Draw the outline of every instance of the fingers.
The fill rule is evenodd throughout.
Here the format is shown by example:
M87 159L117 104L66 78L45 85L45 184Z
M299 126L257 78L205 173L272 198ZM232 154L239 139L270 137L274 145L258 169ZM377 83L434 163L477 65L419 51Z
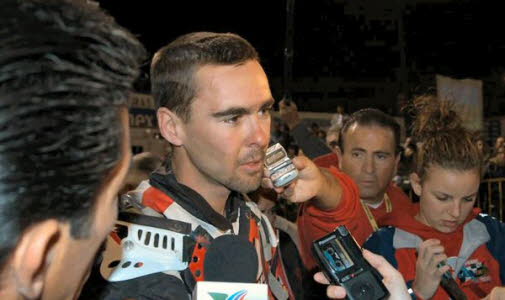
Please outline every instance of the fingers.
M491 292L491 293L486 296L483 300L505 300L505 287L494 287Z
M442 273L450 269L447 265L439 268L440 263L444 262L447 258L444 252L445 248L441 245L439 240L434 239L430 239L425 241L421 245L419 249L419 255L421 262L423 266L430 270L437 271L437 270Z
M364 248L363 253L364 258L381 274L384 279L384 282L389 289L389 285L396 285L400 286L405 284L403 277L400 272L396 269L383 257L379 255L373 253L365 249Z
M327 294L328 298L335 299L341 299L345 298L346 294L346 293L345 289L339 286L330 285L327 289Z
M341 299L345 298L346 294L346 292L344 288L339 286L331 285L327 287L327 296L332 299ZM322 272L317 272L319 273L314 274L314 280L319 283L324 284L329 284L329 282Z
M373 253L365 249L363 251L363 255L366 260L384 277L388 277L386 275L394 273L398 273L399 274L397 270L393 267L381 256Z
M297 156L292 159L292 161L294 166L299 170L301 170L307 167L310 162L310 161L307 157L303 156Z
M419 256L421 256L424 260L427 253L430 249L434 247L441 246L440 241L437 239L428 239L421 243L420 247L419 248Z
M295 195L296 197L295 191L297 183L297 180L295 180L287 186L285 188L281 195L281 197L282 197L292 202L296 202Z
M420 259L427 262L431 260L433 256L441 253L444 253L444 247L441 245L439 240L434 239L431 239L424 241L420 246L418 255Z
M329 282L327 278L326 278L322 272L318 272L314 274L314 280L319 283L324 284L329 284Z

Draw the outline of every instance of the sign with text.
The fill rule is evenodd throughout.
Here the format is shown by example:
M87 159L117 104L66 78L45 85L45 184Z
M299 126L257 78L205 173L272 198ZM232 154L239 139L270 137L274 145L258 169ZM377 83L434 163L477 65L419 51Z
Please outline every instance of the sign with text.
M154 100L152 96L147 94L132 93L128 101L129 112L130 122L130 127L137 128L156 128L157 126L156 113Z

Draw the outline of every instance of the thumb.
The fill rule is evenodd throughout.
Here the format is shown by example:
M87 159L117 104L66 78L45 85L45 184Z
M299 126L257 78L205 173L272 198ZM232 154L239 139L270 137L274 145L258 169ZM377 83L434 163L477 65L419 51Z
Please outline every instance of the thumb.
M363 255L366 260L382 275L390 273L392 271L396 271L396 269L389 264L384 257L381 256L373 253L365 249L363 251Z
M310 163L308 158L304 156L297 156L293 158L292 161L295 167L299 170L301 170L307 167L309 163Z

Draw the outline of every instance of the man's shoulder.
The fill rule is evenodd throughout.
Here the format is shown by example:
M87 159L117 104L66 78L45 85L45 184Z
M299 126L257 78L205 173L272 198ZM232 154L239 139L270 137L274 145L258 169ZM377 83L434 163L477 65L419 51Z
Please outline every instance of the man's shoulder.
M389 262L394 266L397 267L395 255L396 250L394 246L394 238L396 230L394 227L383 227L373 233L366 241L363 245L363 248L370 250L374 253L382 255Z
M393 184L390 184L387 189L386 192L388 196L391 200L394 203L398 203L406 205L412 205L412 201L408 196L402 189L397 186Z

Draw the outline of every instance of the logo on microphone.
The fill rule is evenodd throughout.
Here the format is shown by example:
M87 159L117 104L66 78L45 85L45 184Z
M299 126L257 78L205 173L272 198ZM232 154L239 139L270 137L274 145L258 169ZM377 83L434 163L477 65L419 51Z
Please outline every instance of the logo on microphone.
M220 293L213 293L209 292L209 294L212 298L214 300L245 300L246 294L247 296L247 291L245 290L241 290L231 295L229 297L228 294Z

